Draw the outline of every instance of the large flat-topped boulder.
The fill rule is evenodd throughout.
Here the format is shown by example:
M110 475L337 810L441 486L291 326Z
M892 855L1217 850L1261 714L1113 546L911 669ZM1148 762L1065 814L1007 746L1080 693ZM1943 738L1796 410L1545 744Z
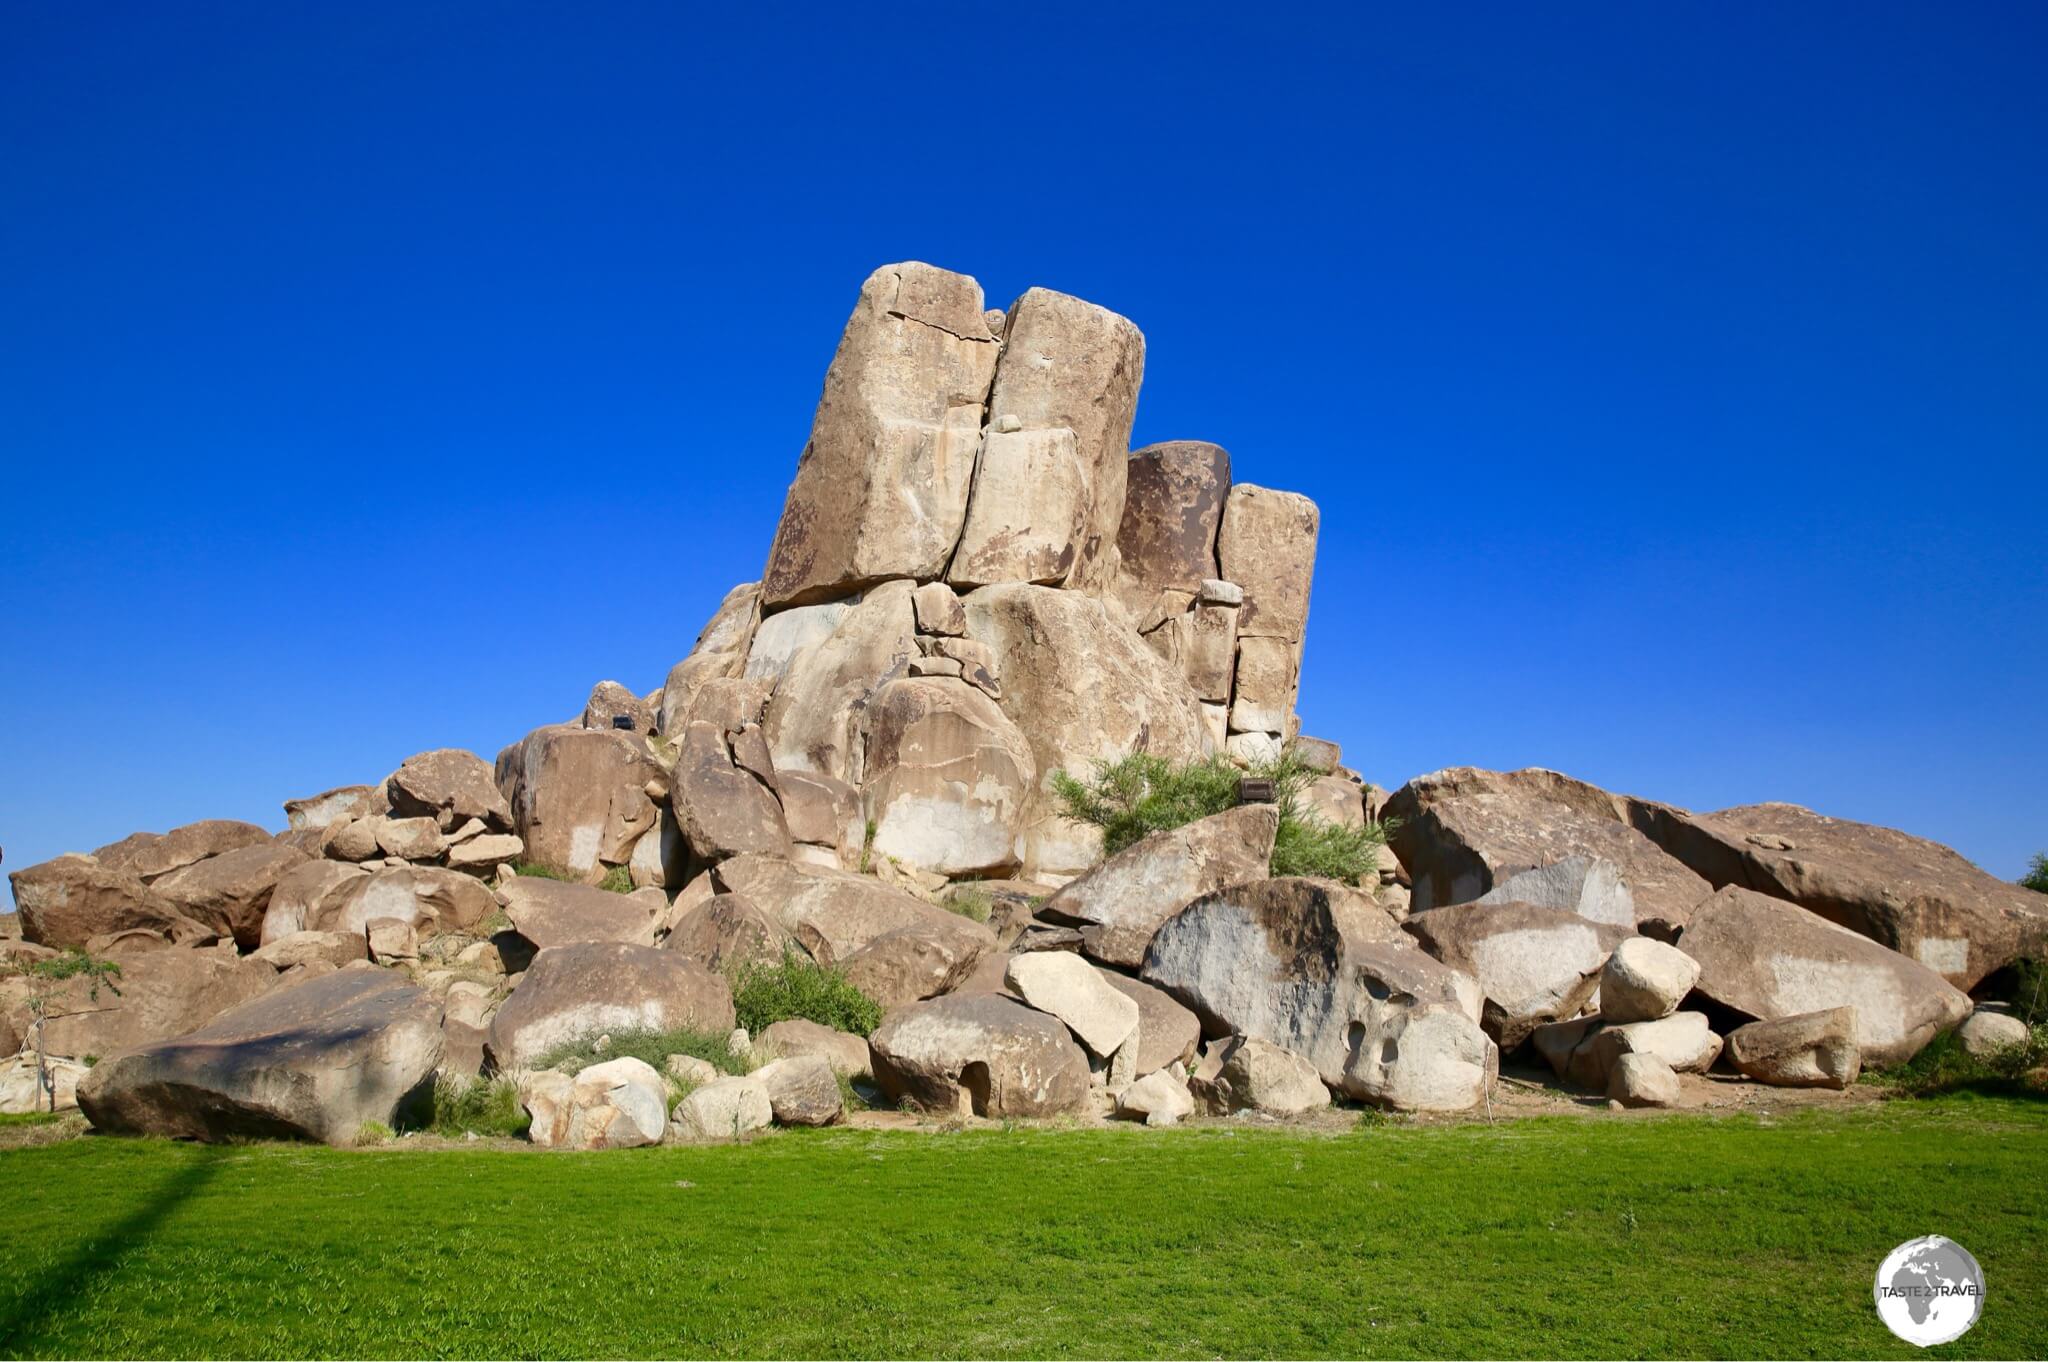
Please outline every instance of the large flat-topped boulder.
M425 1091L442 1056L442 1006L433 996L392 973L366 968L345 970L287 986L225 1013L191 1034L141 1047L99 1063L78 1089L79 1106L96 1127L110 1131L218 1141L240 1138L299 1138L344 1145L354 1141L365 1122L392 1123L402 1105Z
M421 936L466 931L486 919L496 907L492 892L474 877L441 867L414 866L380 869L345 882L320 900L316 910L304 917L300 929L362 933L370 922L380 919L401 921L413 926Z
M1028 807L1036 793L1037 769L1029 744L997 704L977 688L959 680L906 678L890 681L876 692L868 717L870 735L865 759L866 807L874 825L873 853L946 875L1003 873L1022 862L1021 836Z
M1714 886L1736 885L1795 903L1912 958L1962 989L1972 988L1988 974L2020 958L2037 958L2048 951L2048 897L1990 876L1946 846L1888 828L1826 816L1792 803L1764 803L1693 816L1662 805L1638 821L1646 833Z
M616 827L626 815L653 814L643 787L663 774L641 735L565 724L542 727L499 753L495 768L497 784L506 797L517 835L523 840L527 859L595 882L604 872L606 850L617 853L611 864L624 864L630 848L606 847L608 827Z
M522 875L505 884L500 891L514 930L537 950L593 941L653 945L654 921L647 904L635 896L616 893L590 886Z
M263 920L272 892L283 875L309 859L305 853L285 843L267 840L196 861L153 882L152 887L183 914L204 923L225 936L231 936L244 948L254 950L260 943Z
M556 947L538 952L511 996L499 1007L488 1030L487 1051L499 1071L529 1067L555 1049L592 1038L603 1031L691 1029L725 1034L734 1024L731 994L726 980L681 953L616 942L594 942Z
M1580 855L1603 859L1616 866L1633 899L1639 929L1667 937L1688 922L1692 909L1713 891L1709 884L1627 822L1625 800L1555 772L1537 769L1501 773L1463 766L1416 777L1390 797L1383 814L1399 821L1389 841L1413 882L1413 905L1418 910L1476 900L1509 876Z
M141 930L161 932L175 940L196 940L214 935L214 928L197 920L131 872L107 867L92 856L70 853L9 874L23 940L59 949L83 948L93 938L114 932Z
M873 1073L882 1090L894 1101L909 1101L927 1110L992 1118L1053 1116L1083 1109L1090 1089L1087 1055L1060 1021L1001 994L942 997L896 1009L870 1037Z
M1250 804L1146 836L1075 879L1047 898L1037 911L1041 918L1082 928L1085 950L1093 959L1136 969L1159 925L1194 899L1230 884L1266 878L1278 825L1278 811L1274 805Z
M1845 1007L1855 1009L1855 1037L1864 1064L1878 1069L1907 1061L1939 1033L1960 1023L1971 1011L1969 998L1927 967L1793 904L1729 885L1698 907L1678 944L1701 968L1695 991L1717 1003L1754 1019L1768 1021Z
M1481 993L1473 979L1431 958L1363 895L1327 881L1282 878L1232 886L1195 900L1160 927L1149 946L1140 976L1194 1010L1210 1035L1236 1034L1265 1040L1309 1059L1329 1086L1349 1096L1406 1110L1462 1110L1479 1103L1497 1074L1498 1049L1480 1027Z
M880 268L866 280L828 372L812 427L771 548L762 583L762 604L767 610L840 597L892 576L929 580L941 575L963 528L984 415L1000 347L985 318L982 289L972 278L915 261Z
M1144 340L1134 323L1096 304L1047 289L1031 288L1013 304L1005 320L1003 344L987 406L989 432L997 438L996 473L1013 489L1010 500L981 494L979 482L961 542L1001 559L1012 554L1003 546L1001 526L1027 520L1031 532L1018 538L1015 575L978 577L976 581L1029 581L1020 571L1043 561L1072 516L1076 536L1068 551L1072 566L1058 577L1069 588L1100 595L1114 583L1117 567L1116 541L1123 512L1129 442L1144 365ZM1072 495L1029 487L1034 468L1062 468L1062 451L1071 448ZM1024 493L1032 508L1029 516L1018 515L1014 497ZM1071 445L1057 433L1070 432Z
M1039 790L1025 821L1024 873L1073 876L1101 859L1098 831L1058 816L1049 788L1051 774L1060 769L1085 775L1097 759L1114 760L1140 748L1171 760L1191 760L1204 754L1203 730L1196 699L1179 672L1109 614L1102 603L1076 591L1017 584L981 587L964 598L968 637L991 648L1002 684L1001 709L1029 741L1038 769Z
M147 882L202 860L245 847L269 843L272 834L253 824L237 820L209 819L185 825L163 834L139 832L96 850L92 857L109 869L126 871Z
M1196 595L1206 580L1219 579L1217 544L1225 502L1231 487L1230 457L1222 447L1202 441L1168 441L1133 451L1126 465L1126 494L1117 540L1120 561L1117 597L1132 616L1141 617L1165 589Z

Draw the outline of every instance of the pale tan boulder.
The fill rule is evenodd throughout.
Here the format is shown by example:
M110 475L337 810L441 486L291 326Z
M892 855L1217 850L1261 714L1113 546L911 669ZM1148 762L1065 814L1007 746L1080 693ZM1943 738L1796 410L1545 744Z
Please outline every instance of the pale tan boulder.
M1129 613L1140 615L1163 588L1198 593L1204 581L1219 578L1216 545L1231 478L1229 454L1219 446L1202 441L1168 441L1133 451L1126 465L1126 493L1117 538L1119 561L1117 597Z
M76 1110L76 1087L91 1070L84 1063L62 1058L45 1058L40 1065L35 1054L25 1051L10 1059L0 1061L0 1116ZM42 1074L48 1072L50 1087L46 1090L42 1085Z
M524 842L514 834L492 834L486 833L469 838L447 850L446 863L452 868L482 871L522 858L525 851Z
M2026 1023L2016 1016L1979 1009L1972 1012L1957 1029L1957 1040L1968 1054L1982 1058L2016 1047L2024 1047L2030 1043L2031 1033Z
M1678 948L1642 936L1621 941L1605 964L1599 983L1600 1011L1605 1020L1617 1023L1655 1020L1674 1013L1690 991L1700 972L1700 965Z
M1305 496L1241 483L1231 486L1224 508L1217 542L1220 577L1243 588L1244 598L1237 623L1240 638L1273 638L1299 645L1305 635L1320 518L1316 504Z
M241 821L215 819L187 824L164 834L137 833L92 852L94 859L110 870L129 872L148 883L177 870L231 851L270 843L272 835L256 825Z
M1481 1102L1497 1073L1498 1051L1479 1024L1482 994L1474 980L1428 956L1359 891L1318 880L1276 879L1231 886L1197 899L1161 925L1148 947L1141 976L1195 1011L1210 1034L1238 1034L1268 1041L1308 1058L1328 1085L1349 1096L1404 1110L1463 1110Z
M1276 1117L1289 1117L1327 1108L1331 1094L1314 1064L1302 1056L1256 1037L1234 1036L1213 1044L1194 1074L1191 1087L1209 1111L1219 1115L1248 1110Z
M637 945L653 945L655 923L645 904L630 896L575 883L523 876L513 880L498 892L513 929L537 951L582 942L621 942Z
M1298 690L1298 644L1289 640L1264 637L1242 637L1238 641L1229 723L1233 731L1283 734L1288 726Z
M1109 984L1095 968L1075 954L1054 951L1026 954L1011 958L1005 978L1010 990L1029 1005L1062 1021L1092 1054L1107 1059L1135 1035L1141 1018L1138 1003Z
M280 877L310 858L293 847L267 840L212 856L170 873L153 882L151 886L179 912L231 937L244 947L252 950L260 944L264 914Z
M301 930L268 941L251 956L281 971L306 963L323 962L339 967L367 958L367 942L363 935L333 932Z
M556 724L536 730L498 754L496 780L512 812L513 831L522 839L528 859L594 882L603 875L608 823L615 838L625 830L626 819L613 820L615 799L623 810L637 815L646 802L645 784L664 775L639 734ZM630 842L612 863L623 864L629 852Z
M499 1071L528 1067L551 1051L609 1031L687 1029L723 1032L733 1025L732 997L725 979L677 953L636 945L598 942L556 947L537 953L518 986L492 1017L486 1045Z
M949 681L904 678L887 683L877 691L869 711L870 736L866 760L865 806L875 826L872 852L949 876L1005 872L1020 863L1020 836L1037 783L1037 770L1029 744L996 703L974 687Z
M965 617L958 594L950 587L940 582L931 582L918 587L912 595L916 629L920 635L955 637L965 634Z
M1864 1065L1881 1068L1906 1062L1939 1033L1957 1025L1971 1011L1971 1001L1936 972L1867 938L1784 901L1729 885L1695 910L1678 946L1701 965L1696 991L1714 1002L1757 1020L1771 1020L1844 1006L1855 1007L1858 1045Z
M207 1140L293 1137L347 1145L368 1121L392 1124L401 1105L424 1091L442 1056L441 1006L433 997L390 971L352 969L307 979L225 1012L189 1035L155 1042L102 1061L78 1088L79 1107L99 1130Z
M325 855L344 862L359 863L382 860L385 854L379 844L378 833L386 819L385 815L373 814L337 823L322 831L327 833L324 849Z
M1040 919L1081 927L1088 955L1107 963L1136 968L1158 926L1193 899L1227 885L1266 877L1278 824L1278 811L1273 805L1251 804L1149 835L1056 890L1036 911Z
M1732 1065L1745 1076L1771 1085L1844 1089L1855 1082L1861 1070L1861 1053L1856 1041L1856 1020L1854 1007L1840 1007L1771 1020L1752 1022L1734 1029L1726 1038L1726 1052Z
M762 602L767 610L841 597L888 577L933 580L941 574L962 530L984 415L1000 347L986 325L981 289L973 279L914 261L880 268L866 280L835 354L762 579Z
M1237 610L1233 607L1198 604L1187 615L1187 634L1181 654L1181 669L1190 687L1203 702L1221 704L1231 702L1234 682L1238 669L1239 642L1236 630Z
M928 1111L997 1118L1051 1116L1084 1110L1089 1097L1089 1067L1086 1055L1061 1022L1006 996L986 993L943 997L902 1007L889 1015L870 1039L875 1080L892 1101L908 1101Z
M519 1084L520 1098L531 1119L527 1138L541 1147L577 1150L624 1149L660 1143L668 1126L666 1085L657 1070L639 1058L624 1057L585 1067L573 1076L549 1072L522 1074Z
M1322 775L1309 782L1303 789L1300 800L1304 812L1334 826L1361 829L1366 823L1362 786L1342 776Z
M756 1049L780 1058L814 1056L824 1059L835 1074L849 1078L865 1076L871 1071L868 1042L864 1037L836 1030L805 1019L790 1019L769 1024L756 1040Z
M1581 855L1611 862L1629 891L1638 930L1669 940L1712 891L1708 883L1627 822L1628 800L1585 783L1539 767L1502 773L1464 766L1418 776L1388 798L1384 813L1399 822L1389 841L1411 877L1416 910L1475 900L1511 876ZM1528 901L1550 902L1534 891L1516 889Z
M490 832L508 832L512 826L511 811L495 781L493 767L475 754L462 749L438 749L411 756L383 783L394 818L428 817L442 830L451 830L475 818Z
M786 854L791 841L782 810L771 790L759 779L735 765L724 734L706 721L694 721L687 726L671 781L670 804L685 844L697 862L708 863L747 853Z
M215 928L198 920L131 872L107 868L91 856L70 853L9 874L23 939L60 950L84 946L91 938L113 932L135 929L163 932L174 939L193 940L213 935Z
M1706 1072L1720 1053L1724 1043L1703 1013L1681 1012L1656 1020L1607 1026L1595 1015L1538 1026L1532 1034L1533 1047L1562 1079L1593 1091L1606 1091L1617 1058L1633 1053L1654 1055L1675 1072Z
M1480 1023L1504 1053L1515 1050L1540 1025L1576 1016L1599 985L1608 956L1626 936L1623 928L1593 922L1561 910L1511 903L1488 903L1438 908L1411 915L1403 925L1434 958L1475 978L1485 999Z
M1114 1111L1118 1118L1141 1121L1152 1127L1169 1126L1194 1113L1195 1106L1184 1071L1158 1070L1144 1076L1116 1095Z
M433 817L387 817L376 820L375 834L378 848L386 856L410 862L432 862L438 860L446 850L445 838Z
M879 883L875 878L765 856L749 855L730 859L713 868L714 881L725 891L741 894L766 912L821 964L836 967L885 934L909 928L935 938L955 937L962 955L993 950L994 936L986 926L941 909L903 890Z
M855 870L865 839L865 821L860 794L844 781L808 772L780 769L776 774L776 789L791 839L796 844L831 849L835 867Z
M656 731L658 708L617 681L603 680L593 687L579 721L581 727L644 734Z
M748 679L780 682L799 655L830 638L861 598L858 594L842 599L786 608L762 619L756 627L747 652L743 676Z
M668 1074L685 1084L692 1087L713 1082L720 1078L720 1071L708 1061L694 1056L683 1054L670 1054L665 1057L665 1069Z
M1028 582L1055 586L1063 584L1076 565L1095 489L1095 471L1082 463L1073 430L1063 427L1007 432L991 428L983 436L965 528L947 573L947 583L962 591L997 582Z
M779 1125L817 1127L833 1124L839 1120L843 1109L843 1100L837 1077L830 1063L823 1056L803 1055L774 1059L756 1070L750 1075L768 1089L773 1120Z
M1062 769L1085 777L1096 760L1115 760L1140 747L1170 760L1191 760L1205 751L1197 701L1179 673L1126 628L1112 620L1101 603L1075 591L1007 583L978 589L964 600L969 637L991 648L1002 683L1001 709L1029 743L1038 771L1039 793L1026 817L1024 863L1028 873L1070 877L1100 859L1099 832L1060 817L1048 787L1052 773Z
M864 729L861 718L884 683L907 674L909 661L918 655L909 581L891 581L871 588L825 640L798 653L770 701L764 728L776 771L802 771L831 777L858 788L863 784Z
M419 936L412 921L394 918L372 918L366 925L367 946L370 957L376 964L390 966L419 959Z
M304 830L325 828L336 823L371 814L379 791L377 787L365 785L352 785L332 789L312 796L284 801L282 806L290 829Z
M1635 902L1619 867L1604 858L1577 853L1551 864L1504 875L1476 903L1519 902L1571 912L1590 921L1611 924L1632 932L1639 922ZM1399 870L1398 859L1392 869Z
M721 1077L692 1090L675 1106L668 1134L673 1143L703 1143L739 1139L752 1132L768 1128L774 1120L773 1102L767 1085L757 1074Z
M1113 587L1117 572L1116 542L1124 509L1129 438L1143 372L1144 340L1134 323L1104 308L1048 289L1032 288L1013 303L1006 318L1002 349L986 407L991 435L1037 440L1063 429L1070 432L1079 472L1079 532L1072 565L1061 580L1073 589L1099 595ZM980 498L978 474L975 511L998 504L996 498ZM962 538L976 533L973 512Z
M1627 1107L1675 1107L1682 1101L1682 1087L1677 1074L1656 1054L1630 1052L1618 1057L1610 1073L1606 1090L1609 1097Z
M1102 980L1139 1006L1139 1019L1132 1062L1135 1073L1146 1074L1165 1067L1182 1067L1196 1057L1201 1037L1200 1024L1194 1013L1157 987L1110 969L1097 969Z
M316 912L305 920L304 929L360 933L376 918L390 918L412 923L422 937L470 931L497 908L492 892L474 877L440 867L408 866L380 869L347 882L321 900Z
M692 715L700 693L710 681L740 677L759 621L759 583L745 583L731 589L700 633L690 654L672 668L662 689L656 720L661 734L679 734Z
M741 894L720 892L681 916L661 943L664 949L679 952L714 971L727 972L746 964L774 965L794 946L794 940L778 921Z
M1224 746L1224 751L1235 763L1243 767L1253 767L1270 764L1279 760L1284 753L1284 743L1280 734L1263 732L1231 732Z

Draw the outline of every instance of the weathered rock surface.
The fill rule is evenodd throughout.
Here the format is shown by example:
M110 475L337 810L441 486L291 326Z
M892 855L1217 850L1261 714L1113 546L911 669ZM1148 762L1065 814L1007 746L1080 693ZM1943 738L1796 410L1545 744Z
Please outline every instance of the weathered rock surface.
M835 1070L824 1056L802 1055L772 1060L750 1075L767 1087L774 1121L781 1125L818 1127L832 1124L841 1117L843 1101Z
M1036 765L1027 741L999 707L977 688L953 681L905 678L888 682L874 695L866 766L868 815L875 824L873 852L947 875L998 873L1014 868L1021 860L1020 835L1037 783Z
M319 929L317 925L333 919L328 904L348 885L363 878L369 873L359 866L332 860L313 860L295 865L280 876L269 900L259 935L261 945L304 931Z
M872 588L842 617L827 638L797 653L768 705L764 730L777 772L800 771L831 777L857 789L864 784L865 715L884 683L907 675L911 659L918 656L910 582L893 580Z
M679 733L691 718L698 695L710 681L732 679L741 675L760 616L758 583L747 583L732 587L697 638L690 654L672 668L664 684L656 720L660 732L670 735Z
M1089 1095L1089 1067L1086 1055L1061 1022L1001 994L941 997L897 1009L870 1038L875 1080L892 1100L909 1100L928 1110L991 1117L1042 1117L1084 1109Z
M1543 1025L1532 1033L1533 1048L1567 1081L1594 1091L1606 1091L1617 1059L1624 1054L1652 1054L1675 1072L1705 1072L1722 1050L1722 1038L1711 1030L1707 1016L1696 1012L1680 1012L1655 1021L1610 1025L1593 1016Z
M1621 942L1607 961L1599 981L1600 1011L1605 1020L1616 1023L1657 1020L1676 1011L1700 975L1700 965L1678 948L1644 937L1633 937Z
M706 864L749 852L787 855L791 840L780 804L769 787L752 774L735 766L725 734L712 724L699 720L687 724L671 782L669 800L684 840L697 863Z
M767 1084L754 1074L722 1077L694 1089L677 1104L670 1124L670 1138L682 1142L712 1142L739 1139L755 1131L768 1128L773 1122L773 1105Z
M1064 1022L1089 1051L1106 1060L1136 1033L1141 1016L1137 1002L1109 984L1096 969L1078 956L1062 952L1040 952L1012 958L1005 977L1011 991L1029 1005Z
M1195 1104L1183 1073L1175 1070L1159 1070L1140 1078L1116 1095L1114 1111L1122 1119L1139 1120L1151 1127L1169 1126L1194 1112Z
M216 1141L237 1138L300 1138L347 1145L368 1120L391 1124L402 1104L421 1095L442 1055L441 1006L431 995L388 972L364 969L339 971L284 988L222 1014L193 1034L144 1046L102 1061L79 1087L78 1104L95 1126L105 1130Z
M215 928L186 914L180 907L130 872L108 868L87 855L69 854L9 874L24 940L59 949L83 948L92 938L109 933L136 929L161 932L176 940L198 940L214 935Z
M1229 454L1219 446L1201 441L1168 441L1133 451L1126 465L1126 492L1117 538L1120 562L1117 597L1129 614L1140 617L1163 589L1198 593L1204 581L1219 578L1216 547L1231 478Z
M972 278L916 262L878 268L865 282L836 352L763 575L762 600L767 610L838 598L889 577L930 581L940 575L962 532L984 416L1000 348L984 317L982 290Z
M790 836L793 843L831 849L833 865L850 870L857 868L859 855L865 840L865 821L860 794L842 780L807 772L778 769L776 776L777 791Z
M965 598L968 637L991 648L1002 683L1001 710L1028 740L1037 767L1039 790L1025 821L1025 873L1073 876L1101 859L1098 831L1059 817L1048 787L1054 770L1086 774L1097 759L1116 759L1140 747L1171 760L1191 760L1204 754L1202 731L1195 698L1174 668L1108 614L1101 603L1075 591L1006 583L978 589Z
M660 1074L640 1058L624 1057L586 1067L573 1076L547 1071L523 1074L518 1082L521 1101L531 1118L529 1140L543 1147L577 1150L624 1149L660 1143L667 1128L666 1085Z
M241 821L215 819L187 824L164 834L140 832L94 851L93 858L109 869L128 872L148 882L205 859L248 847L268 844L272 835L256 825Z
M268 941L250 957L262 961L280 972L301 965L319 962L339 967L367 958L367 940L364 935L318 931L297 931Z
M304 921L306 929L358 933L365 931L369 922L383 917L408 922L423 936L469 931L496 910L492 893L473 877L442 867L415 866L377 870L346 882L319 902L318 910Z
M1443 907L1411 915L1403 925L1435 959L1476 979L1485 999L1480 1023L1504 1053L1516 1049L1538 1025L1576 1016L1600 982L1602 968L1627 929L1590 921L1563 910L1504 902Z
M655 731L658 723L656 706L615 680L604 680L594 686L579 720L580 726L589 729L604 729L643 734Z
M1399 822L1389 841L1412 878L1415 909L1474 901L1509 876L1581 855L1607 860L1617 867L1633 898L1638 929L1667 939L1686 924L1694 907L1708 897L1712 887L1626 822L1620 798L1555 772L1533 769L1501 774L1469 767L1444 770L1415 778L1390 797L1384 812Z
M851 1078L867 1075L870 1071L869 1046L865 1038L802 1019L791 1019L773 1023L765 1028L755 1042L757 1049L782 1058L816 1056L824 1059L835 1073Z
M1873 941L1785 901L1729 885L1697 908L1678 945L1702 967L1696 990L1714 1002L1761 1021L1853 1005L1863 1064L1880 1068L1907 1061L1938 1033L1953 1027L1970 1013L1970 1000L1933 971Z
M235 940L247 950L260 944L263 917L275 886L284 873L307 860L305 854L289 846L268 840L215 855L165 875L150 885L180 912Z
M278 974L267 962L238 957L228 949L178 947L135 952L116 949L101 952L121 965L118 994L103 985L95 992L91 980L79 976L38 989L49 999L44 1041L48 1052L72 1057L107 1056L144 1044L183 1035L225 1011L256 998L277 985ZM30 1012L22 1001L7 999L13 1032L24 1037L29 1033Z
M1232 1037L1216 1044L1194 1075L1193 1088L1210 1112L1224 1114L1248 1110L1280 1118L1328 1107L1331 1094L1312 1062L1297 1054L1255 1037Z
M678 952L716 972L725 973L744 964L775 964L795 942L777 920L740 893L718 893L683 915L661 944L664 949Z
M1222 516L1217 545L1221 578L1240 586L1245 594L1238 621L1239 637L1278 638L1298 644L1305 636L1320 513L1312 500L1297 494L1240 483L1230 488Z
M512 830L512 813L495 781L493 767L471 752L458 749L439 749L410 756L384 783L394 817L427 817L445 832L453 830L473 818L482 821L489 830L502 833Z
M994 947L994 935L987 928L865 876L751 854L723 862L712 873L721 889L741 894L763 910L823 965L838 965L884 934L914 928L933 938L953 937L976 954Z
M1201 1039L1200 1023L1194 1013L1155 986L1111 970L1098 969L1101 979L1138 1005L1137 1047L1133 1055L1133 1071L1143 1076L1161 1068L1183 1066L1195 1057Z
M1086 953L1107 963L1136 968L1159 925L1194 899L1227 885L1266 877L1278 824L1276 807L1252 803L1178 827L1150 834L1068 883L1038 907L1039 918L1082 927Z
M1846 1089L1860 1074L1861 1053L1856 1040L1856 1017L1854 1007L1841 1007L1749 1023L1731 1031L1726 1040L1726 1053L1736 1069L1751 1078L1771 1085Z
M588 942L615 942L652 946L655 925L645 904L632 897L585 885L522 875L504 885L500 893L514 930L537 950Z
M847 981L887 1009L950 992L993 947L992 937L976 933L938 929L929 922L884 932L843 958L841 966Z
M1631 1052L1618 1056L1610 1072L1606 1091L1609 1097L1629 1107L1673 1107L1681 1102L1682 1090L1679 1078L1663 1059L1654 1054Z
M1980 1009L1971 1013L1957 1029L1957 1040L1968 1054L1983 1058L2011 1048L2029 1044L2031 1034L2025 1022L2015 1016Z
M1872 939L1943 975L1955 987L1967 990L2011 960L2048 953L2048 897L1988 875L1948 847L1887 828L1824 816L1794 804L1764 803L1693 817L1660 805L1643 825L1662 847L1716 887L1735 885L1794 903Z
M609 1030L729 1030L733 1024L732 996L724 979L678 953L622 943L584 943L547 949L536 954L517 990L499 1008L489 1028L488 1053L499 1071L528 1067L550 1051Z
M48 1058L41 1067L33 1053L23 1052L10 1059L0 1060L0 1115L15 1115L76 1109L76 1087L91 1070L83 1063L61 1058ZM51 1086L46 1091L42 1085L42 1072L48 1071Z
M1475 902L1518 902L1566 911L1593 922L1609 924L1633 933L1638 921L1634 899L1616 864L1599 857L1580 854L1553 863L1505 876Z
M511 810L514 828L531 860L592 881L602 877L607 825L614 822L614 803L618 803L622 817L648 804L644 785L664 775L640 735L569 725L554 725L537 729L499 754L496 766L497 783ZM613 864L624 864L627 852L622 848Z
M291 830L317 829L371 814L379 792L376 787L365 785L352 785L335 788L309 797L284 801L282 807Z
M1463 1110L1479 1102L1497 1073L1498 1049L1480 1026L1481 994L1475 981L1428 956L1359 892L1321 880L1278 879L1233 886L1196 900L1162 925L1148 949L1141 975L1194 1010L1212 1035L1238 1034L1268 1041L1310 1059L1327 1085L1351 1097L1409 1110Z

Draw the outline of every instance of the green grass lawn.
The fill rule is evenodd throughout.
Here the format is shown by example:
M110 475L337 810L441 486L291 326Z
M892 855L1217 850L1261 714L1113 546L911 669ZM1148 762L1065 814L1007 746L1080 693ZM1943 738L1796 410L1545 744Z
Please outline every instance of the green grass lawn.
M116 1356L1288 1355L1913 1356L1874 1315L1871 1284L1879 1258L1900 1240L1936 1231L1959 1240L1985 1267L1988 1303L1976 1329L1933 1355L2048 1356L2048 1103L1954 1098L1784 1118L1541 1119L1439 1128L1387 1126L1322 1137L1243 1129L785 1133L744 1146L565 1155L511 1150L333 1150L269 1145L215 1148L94 1137L0 1154L0 1354Z

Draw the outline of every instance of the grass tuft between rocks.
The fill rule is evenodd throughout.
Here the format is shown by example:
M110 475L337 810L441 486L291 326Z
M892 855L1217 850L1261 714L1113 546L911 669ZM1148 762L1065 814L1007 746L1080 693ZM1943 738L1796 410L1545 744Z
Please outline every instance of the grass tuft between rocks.
M878 1002L847 981L841 971L820 964L793 948L787 948L777 964L747 963L736 968L730 976L737 1023L755 1037L775 1022L800 1018L864 1037L880 1025L883 1009Z

